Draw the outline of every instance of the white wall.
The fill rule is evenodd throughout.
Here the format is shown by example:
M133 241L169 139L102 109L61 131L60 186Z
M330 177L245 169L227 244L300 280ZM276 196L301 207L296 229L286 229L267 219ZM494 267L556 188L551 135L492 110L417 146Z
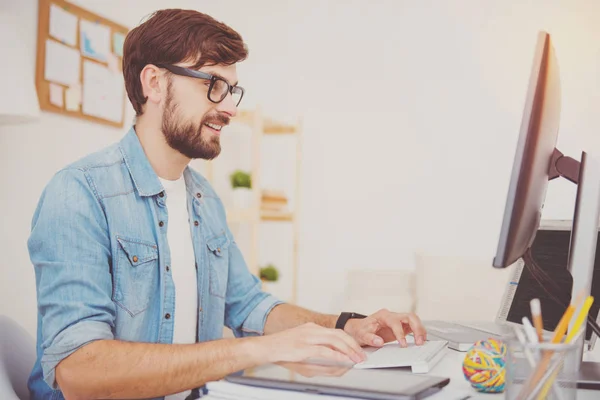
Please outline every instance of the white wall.
M199 9L224 21L240 32L249 45L250 58L239 67L240 82L247 88L246 107L259 104L272 115L292 118L301 113L305 120L300 271L300 304L320 311L337 312L341 306L344 272L351 268L413 268L413 249L424 248L435 253L471 254L492 259L496 245L537 31L544 28L553 34L561 71L563 100L559 148L578 159L581 148L599 152L600 68L600 3L590 0L476 1L305 1L156 1L80 0L76 3L131 27L150 11L167 6ZM70 161L119 138L123 132L44 113L40 123L0 129L0 209L4 211L1 235L3 279L0 283L0 312L19 318L31 332L35 326L34 275L28 259L26 243L31 216L41 190L54 171ZM544 217L571 218L575 187L557 180L550 185ZM21 61L34 75L37 1L28 0L9 5L32 30L18 40L31 49L30 59ZM278 228L270 228L260 250L279 251L273 258L279 260L286 256ZM273 170L271 180L276 181L280 172Z

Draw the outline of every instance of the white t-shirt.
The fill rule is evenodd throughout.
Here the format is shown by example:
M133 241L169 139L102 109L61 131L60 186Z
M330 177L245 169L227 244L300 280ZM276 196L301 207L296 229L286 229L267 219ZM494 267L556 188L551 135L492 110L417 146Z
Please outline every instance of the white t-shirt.
M194 251L192 242L187 204L186 187L183 176L177 180L172 181L159 178L165 190L168 215L168 222L167 237L171 259L170 269L175 287L175 303L173 344L187 344L196 342L198 309L197 282ZM166 400L184 400L191 392L187 391L178 394L165 397Z

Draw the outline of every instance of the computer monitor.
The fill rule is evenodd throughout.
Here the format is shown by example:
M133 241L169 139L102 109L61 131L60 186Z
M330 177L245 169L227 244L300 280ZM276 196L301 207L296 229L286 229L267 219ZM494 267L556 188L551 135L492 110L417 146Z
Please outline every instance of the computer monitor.
M505 268L515 263L519 258L523 258L525 265L531 268L545 289L552 290L552 281L536 263L531 254L531 247L540 223L548 181L562 176L578 185L568 262L566 266L572 277L571 297L582 292L586 295L590 295L598 232L598 211L600 207L600 167L597 161L583 151L580 162L565 156L556 149L560 118L560 81L558 63L550 36L547 32L540 32L536 47L513 166L497 250L492 265L497 268ZM588 324L598 329L593 318L589 315ZM558 305L566 308L568 303Z

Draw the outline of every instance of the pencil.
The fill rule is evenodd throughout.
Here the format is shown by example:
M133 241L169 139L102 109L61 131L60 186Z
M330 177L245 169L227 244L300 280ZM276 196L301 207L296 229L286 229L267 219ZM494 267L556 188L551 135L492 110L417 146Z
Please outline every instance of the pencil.
M530 304L532 316L533 323L538 337L538 342L541 343L543 342L543 324L540 299L536 298L531 300Z

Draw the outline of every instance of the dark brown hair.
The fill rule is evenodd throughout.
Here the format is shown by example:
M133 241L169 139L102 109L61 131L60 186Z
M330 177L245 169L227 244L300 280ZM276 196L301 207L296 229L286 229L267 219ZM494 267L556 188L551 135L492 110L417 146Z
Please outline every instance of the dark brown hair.
M248 54L247 48L239 34L228 26L207 15L194 10L170 9L155 11L147 20L130 31L125 39L123 53L123 71L126 90L129 98L138 116L144 113L142 109L147 100L143 93L140 77L141 72L147 64L161 63L172 64L180 62L195 62L191 68L196 69L206 65L213 65L220 64L229 65L245 60Z

